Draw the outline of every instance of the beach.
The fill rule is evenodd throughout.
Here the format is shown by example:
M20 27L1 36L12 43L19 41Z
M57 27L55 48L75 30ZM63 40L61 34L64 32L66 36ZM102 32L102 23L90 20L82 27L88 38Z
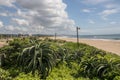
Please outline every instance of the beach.
M8 39L0 39L0 48L6 45L8 45L7 40Z
M102 50L116 54L120 56L120 40L112 40L98 39L79 39L80 44L81 43L84 43L95 47L99 49L103 49ZM67 41L76 42L76 38L71 38L61 37L57 37L57 39L66 40Z
M2 47L6 45L6 42L1 42L0 40L0 47Z

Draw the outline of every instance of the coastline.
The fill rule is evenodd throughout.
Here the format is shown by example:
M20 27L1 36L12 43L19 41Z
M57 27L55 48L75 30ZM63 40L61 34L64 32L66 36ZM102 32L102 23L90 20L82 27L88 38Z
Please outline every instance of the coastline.
M116 40L102 39L87 39L83 38L81 39L80 37L79 41L80 43L84 43L95 47L99 49L103 49L102 50L116 54L120 56L120 40ZM76 38L62 37L57 37L57 39L65 40L68 41L72 42L76 42ZM54 37L51 38L54 39Z

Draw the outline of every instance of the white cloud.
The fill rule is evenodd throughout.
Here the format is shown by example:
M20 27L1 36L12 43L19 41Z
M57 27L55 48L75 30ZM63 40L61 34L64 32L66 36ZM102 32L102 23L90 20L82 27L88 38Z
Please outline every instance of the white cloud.
M4 26L2 21L0 21L0 28Z
M11 19L16 23L20 25L20 26L25 25L25 26L29 26L29 22L24 19L20 19L15 18Z
M7 16L7 13L0 13L0 16Z
M36 32L42 33L46 32L51 34L52 33L56 32L60 33L64 32L62 33L67 33L67 34L71 33L75 30L74 28L75 22L71 19L69 19L67 12L65 10L67 6L62 0L36 0L32 1L26 0L17 0L17 3L22 7L24 8L22 9L18 9L17 14L17 16L21 17L23 19L27 20L30 25L27 29L29 29L28 31L35 33L34 32L38 33ZM41 30L39 31L38 27L42 27L40 28ZM18 20L15 21L19 23L21 22L18 22Z
M119 13L119 9L107 9L105 10L104 10L98 14L101 15L102 19L104 20L108 20L107 17L107 16L112 15L118 13Z
M88 4L93 4L94 5L102 3L109 1L110 0L84 0L83 3Z
M95 24L95 23L93 20L89 20L90 25L91 24Z
M103 15L104 16L101 16L102 19L106 21L109 19L107 17Z
M26 27L22 27L21 25L21 27L19 26L7 25L6 27L5 25L5 31L7 32L4 32L9 34L10 33L26 33L27 29Z
M120 7L116 4L111 4L113 3L109 4L106 4L105 7L109 9L111 8L115 8Z
M105 10L98 14L105 16L106 16L120 12L119 11L119 9L109 9Z
M14 31L16 29L11 25L10 25L6 27L7 30Z
M91 11L88 9L83 9L82 11L86 13L90 13Z
M32 10L23 11L20 9L18 9L17 12L17 16L21 16L20 17L29 19L34 16L38 15L40 14L36 11Z
M109 23L111 24L116 24L118 22L113 21L111 22Z
M12 7L14 5L12 3L16 2L14 1L16 0L0 0L0 5L8 6Z

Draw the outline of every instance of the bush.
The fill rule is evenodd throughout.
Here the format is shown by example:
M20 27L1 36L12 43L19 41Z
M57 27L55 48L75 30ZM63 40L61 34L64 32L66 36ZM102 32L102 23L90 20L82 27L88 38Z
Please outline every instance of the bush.
M88 77L92 79L95 77L97 77L104 80L105 79L109 80L113 80L116 76L120 75L120 61L118 60L112 61L114 60L108 61L106 60L108 59L102 58L92 57L89 59L85 60L81 62L80 67L80 72L79 73L86 77Z
M10 73L7 71L0 68L0 80L11 80L13 78L10 77Z
M21 73L16 77L11 80L40 80L39 76L37 76L37 73L34 77L31 73L25 74L26 73Z

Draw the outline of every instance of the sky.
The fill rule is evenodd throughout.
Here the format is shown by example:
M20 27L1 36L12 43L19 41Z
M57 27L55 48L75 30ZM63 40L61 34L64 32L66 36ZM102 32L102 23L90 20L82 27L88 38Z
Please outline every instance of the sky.
M120 0L0 0L0 33L5 34L53 34L55 33L63 35L72 35L76 34L76 27L80 27L79 34L84 35L88 35L107 34L120 34Z

